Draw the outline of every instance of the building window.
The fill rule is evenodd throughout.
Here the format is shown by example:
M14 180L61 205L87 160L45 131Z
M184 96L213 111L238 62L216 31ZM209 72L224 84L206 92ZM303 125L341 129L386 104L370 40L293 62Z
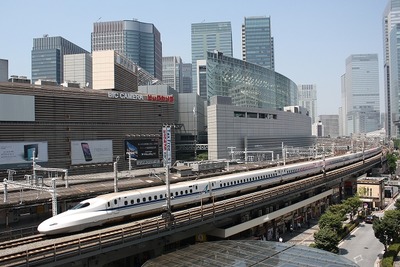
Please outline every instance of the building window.
M234 117L239 117L244 118L245 116L245 112L239 112L235 111L234 113Z

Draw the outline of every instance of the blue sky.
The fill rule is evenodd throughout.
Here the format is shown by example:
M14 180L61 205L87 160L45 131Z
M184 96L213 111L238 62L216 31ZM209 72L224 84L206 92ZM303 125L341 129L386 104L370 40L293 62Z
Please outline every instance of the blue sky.
M383 103L383 61L382 15L388 0L249 0L245 1L229 0L200 1L168 0L129 1L91 0L39 0L35 1L13 0L2 0L0 22L0 58L9 59L9 75L31 76L31 53L33 38L42 37L44 33L53 36L61 36L89 51L91 47L91 34L94 22L99 21L128 20L133 19L154 24L160 32L163 45L163 56L181 56L184 62L191 63L191 24L202 22L230 21L232 25L234 57L241 59L241 26L245 16L270 16L272 31L275 43L275 70L289 78L297 84L317 84L318 114L337 114L340 103L340 77L345 71L345 59L352 54L374 53L378 54L379 60L381 103Z

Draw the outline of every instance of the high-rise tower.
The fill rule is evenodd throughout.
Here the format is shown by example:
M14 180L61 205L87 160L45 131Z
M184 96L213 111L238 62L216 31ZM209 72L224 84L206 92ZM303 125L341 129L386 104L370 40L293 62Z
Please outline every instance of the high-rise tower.
M399 29L398 25L400 24L400 0L389 0L384 12L382 21L383 31L384 63L384 82L385 112L385 126L388 137L396 137L400 133L398 124L399 120L399 82L400 77L398 73L400 62L394 54L400 55L397 51L400 44L400 40L397 36L399 35Z
M343 130L345 135L350 135L354 133L366 133L380 129L379 83L378 58L378 54L356 54L349 56L346 60L346 72L342 77L342 106Z
M197 72L198 60L205 60L207 57L207 51L212 52L216 50L223 53L224 55L232 57L233 55L232 35L231 22L212 22L210 23L196 23L191 25L191 40L192 62L192 73L193 91L199 91L197 87Z
M299 105L307 109L309 113L309 115L312 119L312 123L317 123L317 96L316 85L314 84L300 84L302 85L298 85L298 105Z
M274 48L273 39L271 36L271 21L270 17L260 16L255 17L244 17L244 24L242 24L242 54L243 60L274 70Z
M39 79L44 80L50 80L54 81L58 84L64 83L63 74L63 65L64 55L72 54L76 54L89 53L89 52L69 41L59 36L53 37L49 37L46 35L41 38L33 38L32 59L32 84Z
M122 20L124 21L95 22L92 34L92 51L107 50L114 50L118 53L126 57L144 69L156 78L162 81L162 45L160 32L157 29L153 24L149 23L140 22L136 20Z
M182 66L183 65L182 60L179 56L171 56L167 57L163 57L162 59L163 75L162 80L163 84L169 85L170 87L174 88L177 92L182 93L183 87Z

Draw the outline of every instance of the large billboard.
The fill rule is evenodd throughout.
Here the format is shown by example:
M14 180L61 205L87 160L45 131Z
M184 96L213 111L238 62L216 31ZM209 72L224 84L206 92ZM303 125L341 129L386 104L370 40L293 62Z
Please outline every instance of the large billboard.
M127 152L131 152L130 157L139 161L141 160L156 159L160 158L159 157L159 140L156 138L152 139L143 139L125 140L125 151ZM124 159L128 159L128 154L126 154Z
M0 142L0 165L15 165L19 166L31 164L33 156L35 156L35 162L48 162L48 142L43 142L27 141L25 142Z
M82 140L78 141L71 141L71 165L82 164L103 163L112 162L113 160L112 140Z

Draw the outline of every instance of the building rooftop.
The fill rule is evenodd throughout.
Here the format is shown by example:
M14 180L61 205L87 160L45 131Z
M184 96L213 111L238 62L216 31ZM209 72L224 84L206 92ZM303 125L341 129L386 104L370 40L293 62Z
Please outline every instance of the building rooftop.
M228 240L220 241L200 243L188 247L150 260L145 263L142 267L148 267L191 266L262 266L267 267L314 266L334 267L355 266L359 265L347 259L342 256L314 248L286 243L256 240L246 240L240 241Z

